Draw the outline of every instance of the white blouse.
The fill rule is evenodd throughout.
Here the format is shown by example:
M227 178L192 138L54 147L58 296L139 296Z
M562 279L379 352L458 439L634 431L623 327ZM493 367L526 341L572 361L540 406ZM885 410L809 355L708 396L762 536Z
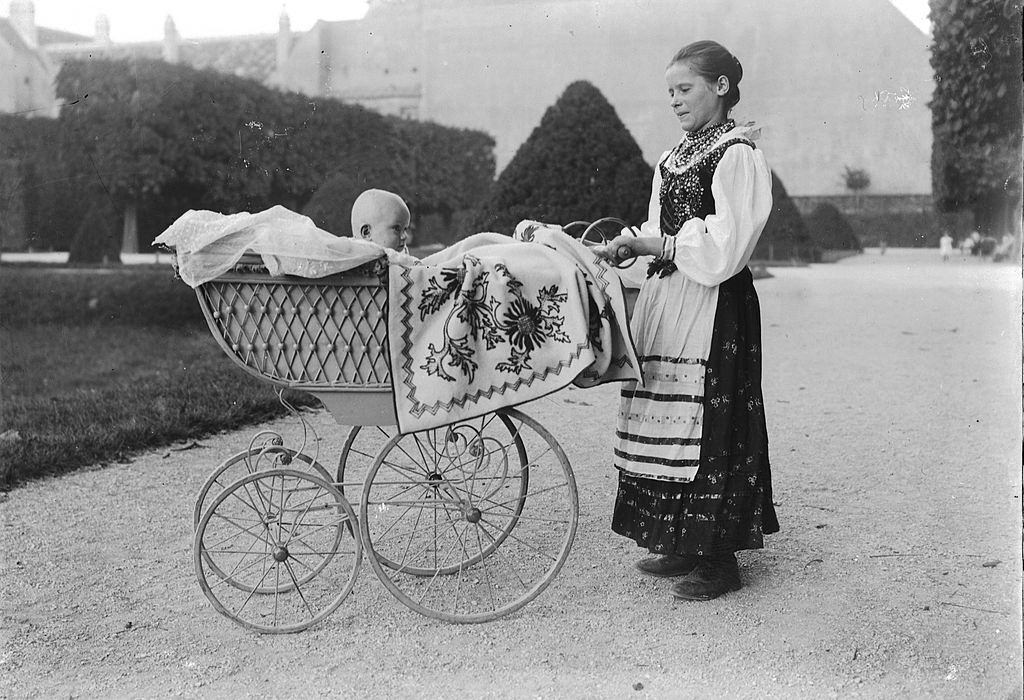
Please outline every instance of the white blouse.
M772 209L771 174L762 152L739 143L726 149L712 178L712 194L714 198L716 213L703 219L693 218L685 222L675 236L675 264L682 273L704 286L716 286L738 273L748 262ZM660 191L662 182L660 164L670 152L666 152L660 158L654 174L647 220L640 228L640 236L660 236ZM744 135L737 128L723 135L716 144Z

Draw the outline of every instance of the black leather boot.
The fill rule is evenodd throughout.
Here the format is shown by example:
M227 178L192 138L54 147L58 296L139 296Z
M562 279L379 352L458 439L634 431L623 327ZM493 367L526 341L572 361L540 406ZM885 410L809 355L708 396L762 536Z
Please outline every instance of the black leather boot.
M672 554L642 559L635 565L638 570L645 574L658 577L671 577L684 576L692 572L698 563L698 557L694 555L683 555Z
M731 591L740 590L741 584L737 562L734 554L700 557L697 566L681 580L672 585L671 591L674 597L681 600L700 601L711 600Z

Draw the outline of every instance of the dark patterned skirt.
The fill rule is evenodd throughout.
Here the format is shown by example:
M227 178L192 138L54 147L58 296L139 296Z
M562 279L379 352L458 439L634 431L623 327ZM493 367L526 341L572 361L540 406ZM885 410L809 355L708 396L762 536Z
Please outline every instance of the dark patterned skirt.
M620 474L612 524L612 531L632 539L652 553L711 555L763 547L763 536L780 530L773 503L767 434L761 386L760 308L750 271L746 269L721 284L706 371L700 466L692 483L679 483Z

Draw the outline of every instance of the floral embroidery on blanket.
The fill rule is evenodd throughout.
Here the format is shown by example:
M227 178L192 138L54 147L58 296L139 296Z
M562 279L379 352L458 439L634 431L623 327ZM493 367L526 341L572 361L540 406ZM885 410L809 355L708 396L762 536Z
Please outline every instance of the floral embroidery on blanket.
M508 360L496 363L495 370L518 375L525 369L531 369L531 353L549 340L567 344L571 340L563 328L565 318L561 309L568 297L556 284L542 287L532 301L523 291L523 284L514 277L505 265L497 264L493 267L499 283L504 285L505 296L511 300L502 311L502 300L490 293L491 273L486 269L473 279L469 288L464 290L466 267L442 268L439 275L430 279L418 306L420 322L442 310L454 295L455 303L448 309L444 329L444 341L440 348L431 342L425 364L419 366L430 375L454 382L446 367L459 371L472 382L479 364L474 360L476 343L482 339L489 351L504 343L509 345ZM480 261L473 256L465 255L466 264L479 267ZM460 322L455 331L452 326L452 319Z

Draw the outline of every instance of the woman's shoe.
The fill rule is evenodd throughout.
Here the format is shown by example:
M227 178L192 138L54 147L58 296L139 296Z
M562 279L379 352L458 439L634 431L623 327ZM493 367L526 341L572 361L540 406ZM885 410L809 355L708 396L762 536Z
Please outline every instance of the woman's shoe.
M677 599L695 601L704 601L714 599L726 593L741 589L741 583L737 563L733 553L726 556L710 557L701 557L699 563L686 577L672 585L671 590L673 596Z
M644 574L659 577L671 577L684 576L691 573L698 564L699 558L694 555L678 555L672 554L642 559L635 564L636 568Z

